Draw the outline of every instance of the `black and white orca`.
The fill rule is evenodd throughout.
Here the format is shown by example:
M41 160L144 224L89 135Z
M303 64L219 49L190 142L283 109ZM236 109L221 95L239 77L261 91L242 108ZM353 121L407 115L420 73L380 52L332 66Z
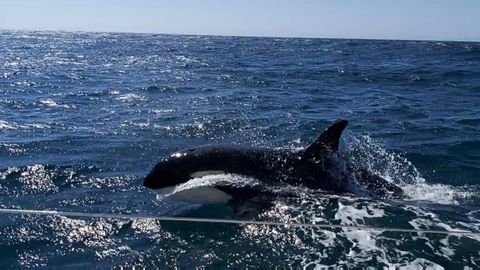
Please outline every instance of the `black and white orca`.
M337 153L341 134L349 122L345 120L339 120L325 130L315 142L304 150L296 151L281 149L266 149L251 147L220 145L201 146L176 152L160 161L144 179L144 186L149 188L160 194L165 194L173 192L175 188L195 178L218 174L237 174L255 178L263 183L285 184L342 193L346 192L377 197L402 197L402 191L399 187L379 176L371 173L350 163L346 158ZM203 186L178 192L173 196L177 200L201 204L224 203L243 197L251 197L255 192L254 188L249 187L240 188L229 185L216 185L212 186Z

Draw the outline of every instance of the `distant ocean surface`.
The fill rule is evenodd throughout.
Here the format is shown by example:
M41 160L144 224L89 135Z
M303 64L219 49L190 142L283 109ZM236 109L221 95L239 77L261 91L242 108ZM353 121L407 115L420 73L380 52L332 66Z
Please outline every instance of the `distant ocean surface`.
M158 160L176 150L198 145L219 143L300 149L312 143L324 129L338 118L351 121L341 141L341 151L356 163L402 186L409 197L403 200L384 200L289 187L299 196L279 198L271 208L258 213L257 220L448 230L480 231L480 43L231 37L132 34L0 31L0 208L34 209L220 218L234 218L231 208L221 205L201 206L161 199L141 185L143 178ZM447 268L480 267L480 236L464 236L372 231L172 222L0 214L0 268L39 268L44 267L99 268L143 266L148 268L195 267L225 268L306 266L311 268L334 265L350 267L443 267ZM241 176L223 175L218 177L233 181L249 181Z

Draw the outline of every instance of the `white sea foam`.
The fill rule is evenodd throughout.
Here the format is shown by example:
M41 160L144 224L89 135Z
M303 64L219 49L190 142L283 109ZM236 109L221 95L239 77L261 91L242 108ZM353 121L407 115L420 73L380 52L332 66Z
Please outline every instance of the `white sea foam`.
M388 269L393 269L412 270L424 269L433 270L442 270L445 268L440 265L436 263L423 258L417 258L412 261L400 263L390 264L389 265Z
M121 93L117 90L112 90L108 92L108 94L113 95L118 95Z
M152 112L159 115L162 114L170 113L176 111L172 109L153 109Z
M341 220L341 224L352 225L364 224L366 218L375 218L384 216L384 211L379 204L375 204L360 206L355 204L351 205L345 205L338 201L338 208L335 215L335 219ZM366 252L374 251L383 252L376 242L376 237L383 232L379 231L342 229L344 234L353 245L349 251L348 256L354 257L356 256L365 258L369 256Z
M133 126L135 127L146 128L151 126L151 123L145 122L137 122L131 121L127 121L125 122L120 124L121 127Z
M190 57L182 55L177 55L179 56L175 56L176 62L180 63L189 64L193 63L202 65L203 66L211 66L208 63L204 62L201 61L192 57Z
M50 126L43 124L19 124L15 122L9 122L1 120L0 121L0 130L2 129L9 130L28 129L34 128L35 129L46 129L50 128Z
M57 102L52 99L48 98L50 99L41 99L39 102L39 104L46 107L59 108L64 108L68 109L72 108L76 108L77 107L73 105L61 104Z
M17 129L18 127L18 125L11 123L10 123L6 121L0 120L0 129Z
M381 208L379 208L379 204L366 205L361 207L355 207L355 205L345 205L338 201L338 209L335 215L335 219L341 220L341 224L352 225L361 224L359 223L364 223L364 219L367 218L382 217L384 214L384 210Z
M128 93L128 94L119 95L116 99L123 102L141 101L146 101L147 99L146 97L136 94L132 93Z
M455 188L449 185L437 184L418 183L413 185L403 185L402 188L407 196L406 200L416 200L429 201L434 202L440 204L446 204L459 205L459 199L467 199L472 198L479 194L473 191L463 190L459 188Z

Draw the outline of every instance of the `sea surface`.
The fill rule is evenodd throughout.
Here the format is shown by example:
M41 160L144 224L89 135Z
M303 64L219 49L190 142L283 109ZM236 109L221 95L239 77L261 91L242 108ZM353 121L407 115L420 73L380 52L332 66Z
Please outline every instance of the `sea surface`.
M233 144L277 148L300 149L312 143L324 129L337 119L348 119L350 123L341 141L341 152L357 164L401 186L407 194L407 198L396 200L370 198L351 194L335 194L294 186L281 187L297 195L276 198L271 208L259 208L253 219L267 221L376 226L415 229L480 231L480 43L417 41L392 41L196 36L140 34L0 31L0 208L4 208L220 218L237 218L231 209L224 205L201 206L159 197L141 185L143 178L160 159L177 150L205 144ZM423 267L456 269L480 267L480 236L307 228L276 226L164 222L142 219L83 218L0 214L0 268L101 268L143 266L148 268L193 267L225 268L318 267L326 266L363 267ZM236 175L219 175L194 179L191 185L208 185L218 180L247 183L256 180Z

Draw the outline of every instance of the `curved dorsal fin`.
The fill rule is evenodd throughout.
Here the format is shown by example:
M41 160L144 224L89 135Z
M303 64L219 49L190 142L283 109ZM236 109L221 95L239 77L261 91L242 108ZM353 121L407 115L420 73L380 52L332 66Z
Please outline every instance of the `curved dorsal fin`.
M315 142L306 149L304 155L309 158L317 157L320 155L334 152L338 150L339 143L340 137L348 122L347 120L338 120L324 131Z

